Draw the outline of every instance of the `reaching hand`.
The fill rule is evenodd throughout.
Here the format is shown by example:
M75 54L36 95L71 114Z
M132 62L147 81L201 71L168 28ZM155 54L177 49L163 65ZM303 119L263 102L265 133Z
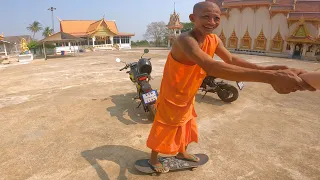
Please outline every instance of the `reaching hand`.
M273 74L275 75L273 81L270 83L274 89L276 91L280 94L288 94L292 92L296 92L298 90L302 91L307 90L316 90L313 88L299 77L297 74L300 71L293 71L289 69L284 69L286 70L278 70Z

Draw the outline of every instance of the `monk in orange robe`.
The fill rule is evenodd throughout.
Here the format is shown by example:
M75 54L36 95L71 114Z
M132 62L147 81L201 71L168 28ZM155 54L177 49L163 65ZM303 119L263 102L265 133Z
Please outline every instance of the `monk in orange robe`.
M196 121L197 114L194 109L195 96L204 78L208 75L228 80L237 81L246 81L268 83L279 93L285 94L299 90L315 90L297 76L305 72L303 70L291 69L285 66L274 66L262 67L233 56L223 45L219 37L211 32L220 24L220 8L214 3L208 1L197 3L194 7L193 12L189 17L194 24L194 29L189 32L181 34L174 43L171 51L168 56L164 69L159 96L156 105L157 111L154 120L147 142L147 147L152 148L151 157L149 163L154 170L158 172L169 172L168 167L164 167L158 159L158 153L177 155L175 157L186 159L192 161L200 161L197 157L186 152L186 147L192 142L198 142L198 133ZM212 57L216 54L227 63L214 61Z

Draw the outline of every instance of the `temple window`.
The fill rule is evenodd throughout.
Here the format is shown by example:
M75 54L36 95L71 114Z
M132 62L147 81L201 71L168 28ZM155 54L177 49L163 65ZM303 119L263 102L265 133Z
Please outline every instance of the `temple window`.
M242 39L241 40L242 42L241 47L247 49L251 49L251 38L248 31L248 26L247 29Z
M282 50L284 40L283 40L280 32L280 28L279 26L278 31L272 40L271 45L271 50L273 51L277 51L281 52ZM288 47L290 50L290 46L288 43L286 48L288 51Z
M130 42L130 38L127 36L122 36L121 39L121 43L124 44L129 44Z
M120 38L118 37L114 37L113 39L113 43L116 44L120 44Z
M264 50L266 49L266 45L267 41L266 37L265 37L263 32L263 28L262 28L258 36L255 41L255 49Z
M224 46L226 46L226 38L224 34L223 29L222 30L219 36L219 37L221 40Z
M235 32L235 29L234 29L228 41L230 41L228 43L228 47L231 48L237 48L238 39Z

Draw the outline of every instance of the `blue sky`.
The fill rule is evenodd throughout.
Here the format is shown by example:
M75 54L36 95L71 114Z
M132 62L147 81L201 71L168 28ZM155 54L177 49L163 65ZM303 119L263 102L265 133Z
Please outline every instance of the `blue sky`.
M44 26L51 26L51 11L46 10L52 6L58 9L54 11L55 31L60 31L59 20L55 17L58 17L63 20L100 20L105 13L105 19L110 20L115 20L117 24L119 31L134 33L137 35L132 40L142 40L148 24L157 21L163 21L168 24L170 15L173 11L173 5L176 1L176 10L180 15L181 21L189 21L188 17L192 10L194 4L201 0L119 0L49 0L1 0L0 23L0 33L4 33L5 36L23 35L31 35L31 33L25 28L35 20L40 22ZM36 39L41 39L41 32L36 35Z

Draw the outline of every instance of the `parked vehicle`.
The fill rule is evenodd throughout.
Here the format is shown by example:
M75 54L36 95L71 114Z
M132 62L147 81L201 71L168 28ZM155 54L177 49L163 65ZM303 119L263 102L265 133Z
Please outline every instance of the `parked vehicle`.
M126 72L126 73L130 74L129 75L130 80L135 84L137 92L137 95L135 99L139 99L140 101L138 108L142 105L144 109L145 112L149 114L151 120L152 119L153 121L156 111L154 105L157 99L158 95L158 94L157 90L153 90L149 82L151 79L152 66L151 62L151 58L145 58L142 56L150 51L146 49L145 48L144 53L141 57L137 62L128 63L121 61L118 57L116 60L117 62L121 62L125 64L125 68L124 66L120 71L130 68L130 70Z
M200 90L205 91L205 93L202 98L208 93L206 92L215 93L216 93L221 100L225 102L232 102L238 99L239 95L237 88L223 81L216 82L216 77L211 76L207 76L203 81L200 87ZM242 90L244 86L243 82L237 82L237 85L240 90Z

